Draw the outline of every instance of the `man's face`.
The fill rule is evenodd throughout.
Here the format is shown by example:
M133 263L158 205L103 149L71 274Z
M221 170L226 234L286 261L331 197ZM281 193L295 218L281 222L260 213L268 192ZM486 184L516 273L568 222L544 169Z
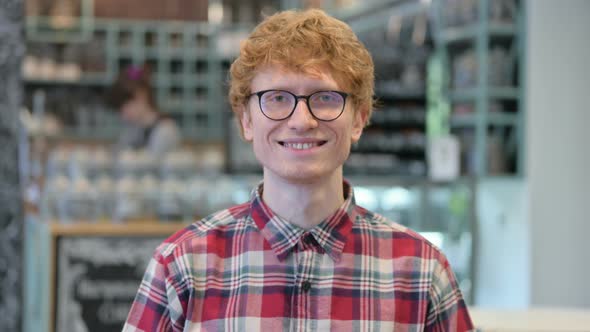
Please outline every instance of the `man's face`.
M351 100L347 99L343 113L335 120L328 122L318 120L313 117L304 100L299 100L293 114L285 120L277 121L267 118L260 110L258 96L251 96L241 119L245 138L252 141L255 155L262 165L266 174L294 183L309 183L340 174L343 164L349 155L351 144L359 140L365 122L360 112L355 112ZM289 71L277 65L263 67L254 78L251 84L251 92L273 89L285 90L297 95L308 95L321 90L333 90L347 92L342 89L327 69L320 69L313 75Z

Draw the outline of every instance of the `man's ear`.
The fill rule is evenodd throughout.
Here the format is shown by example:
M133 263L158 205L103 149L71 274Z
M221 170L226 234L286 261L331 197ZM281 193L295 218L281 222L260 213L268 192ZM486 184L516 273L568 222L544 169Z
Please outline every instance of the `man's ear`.
M253 135L252 122L250 114L248 108L244 106L241 106L241 110L240 111L241 115L241 119L240 120L243 131L244 140L251 141L253 140Z
M352 129L351 138L352 143L357 143L360 138L367 120L368 112L366 109L360 109L355 112L354 116Z

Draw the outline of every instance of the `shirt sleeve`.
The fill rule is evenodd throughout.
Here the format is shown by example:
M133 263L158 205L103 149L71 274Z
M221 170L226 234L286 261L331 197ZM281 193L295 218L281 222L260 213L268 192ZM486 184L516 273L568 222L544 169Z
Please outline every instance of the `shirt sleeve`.
M427 321L425 331L438 332L445 332L454 331L458 332L469 331L475 331L466 305L457 283L455 276L446 258L442 255L441 259L436 261L437 265L434 270L432 283L429 292Z
M185 314L183 303L187 304L180 300L178 286L173 283L174 278L170 275L168 264L163 256L157 252L149 263L123 328L123 332L150 331L182 331L184 326Z

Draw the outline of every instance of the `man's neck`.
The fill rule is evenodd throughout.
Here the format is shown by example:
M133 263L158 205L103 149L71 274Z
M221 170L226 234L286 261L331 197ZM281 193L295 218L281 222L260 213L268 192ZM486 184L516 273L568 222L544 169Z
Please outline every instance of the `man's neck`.
M264 178L263 197L264 201L274 213L288 221L304 229L310 229L316 226L335 212L344 203L343 183L343 179L341 171L339 172L334 172L333 176L310 183L293 183L280 178L271 172L265 172Z

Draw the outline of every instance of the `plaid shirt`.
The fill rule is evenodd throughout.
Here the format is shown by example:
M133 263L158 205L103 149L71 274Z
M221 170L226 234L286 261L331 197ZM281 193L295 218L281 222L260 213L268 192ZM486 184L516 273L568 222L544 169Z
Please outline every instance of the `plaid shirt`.
M156 251L148 267L122 331L433 331L467 331L473 328L467 309L448 261L440 251L415 232L356 205L351 187L345 182L346 201L332 216L310 230L304 230L275 215L261 199L260 190L254 190L251 201L219 212L191 225L167 239Z

